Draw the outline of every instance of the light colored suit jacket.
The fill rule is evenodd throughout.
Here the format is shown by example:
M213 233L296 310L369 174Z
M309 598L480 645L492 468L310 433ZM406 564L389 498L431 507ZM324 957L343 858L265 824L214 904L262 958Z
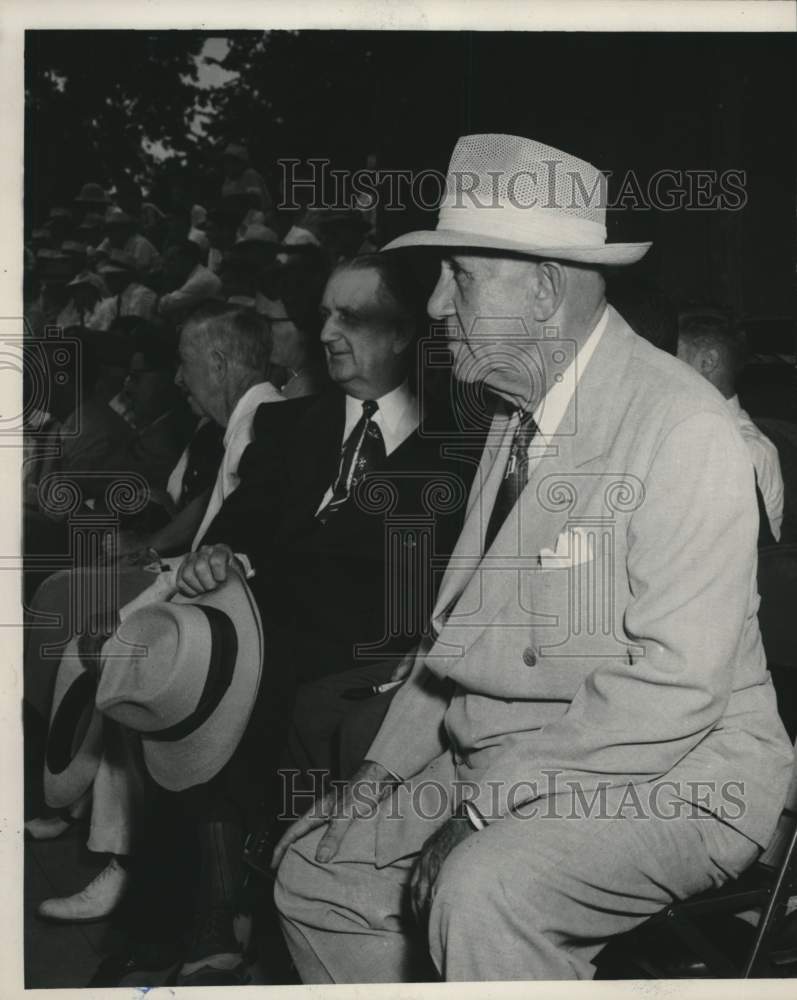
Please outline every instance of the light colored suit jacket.
M506 465L513 424L507 412L497 414L470 494L465 522L440 588L434 614L439 631L421 650L367 755L408 781L403 793L435 777L469 782L471 799L488 822L529 801L564 792L572 782L586 794L603 784L649 787L660 778L675 783L678 796L716 812L762 846L770 839L785 797L793 754L778 713L757 624L756 547L758 517L749 455L722 397L690 368L640 339L612 309L608 324L553 441L531 471L525 491L484 557L481 553L486 526ZM417 850L441 819L420 816L406 795L401 820L382 816L377 835L377 864L384 864Z

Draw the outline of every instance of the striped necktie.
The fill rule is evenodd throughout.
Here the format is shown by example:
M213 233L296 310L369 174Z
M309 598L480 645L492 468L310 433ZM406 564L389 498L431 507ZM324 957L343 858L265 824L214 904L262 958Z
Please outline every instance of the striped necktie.
M528 480L528 449L538 430L533 414L523 412L512 441L509 458L505 474L498 491L488 525L484 545L484 552L488 551L505 520L514 507Z
M379 467L383 462L386 454L383 438L379 427L372 418L378 409L378 404L372 400L365 400L362 404L363 413L348 437L342 449L339 471L334 484L332 495L328 502L316 515L321 524L326 524L331 516L349 499L352 491L368 471Z

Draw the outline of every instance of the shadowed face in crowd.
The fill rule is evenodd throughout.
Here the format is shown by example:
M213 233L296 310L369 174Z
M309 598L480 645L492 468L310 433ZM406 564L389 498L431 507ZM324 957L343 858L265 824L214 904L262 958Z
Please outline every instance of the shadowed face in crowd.
M399 323L397 306L384 288L381 277L375 269L344 269L335 272L327 283L321 303L323 326L321 337L330 377L350 395L360 399L376 399L397 387L406 378L407 368L406 351L412 337Z
M226 178L231 179L236 179L241 176L246 166L244 162L236 156L224 155L222 158L222 166Z
M175 397L171 371L164 367L157 368L152 366L143 353L137 352L132 356L128 373L125 383L125 390L130 402L137 426L146 426L171 407Z
M103 273L106 285L111 295L113 296L121 294L130 285L134 279L133 273L128 271L112 271Z

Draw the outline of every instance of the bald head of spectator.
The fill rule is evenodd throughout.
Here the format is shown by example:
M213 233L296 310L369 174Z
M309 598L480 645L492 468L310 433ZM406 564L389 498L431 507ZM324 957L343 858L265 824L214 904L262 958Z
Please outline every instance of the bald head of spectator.
M272 345L268 321L254 311L231 307L225 303L209 302L193 312L182 326L178 354L180 359L175 381L187 395L192 408L200 410L221 426L226 426L237 403L251 387L267 380L269 373L269 359Z
M737 376L744 362L746 351L746 342L743 332L739 331L728 314L719 309L695 310L682 313L679 319L679 331L677 356L691 366L720 391L726 399L735 395Z

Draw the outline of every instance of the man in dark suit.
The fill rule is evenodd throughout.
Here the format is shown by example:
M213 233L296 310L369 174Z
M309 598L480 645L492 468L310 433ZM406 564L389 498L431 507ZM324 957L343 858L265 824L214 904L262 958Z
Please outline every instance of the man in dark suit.
M236 883L240 866L240 835L264 797L276 795L276 768L298 684L360 668L345 683L367 689L385 681L426 629L436 586L460 527L473 465L464 452L457 458L444 458L441 436L424 431L418 400L408 379L424 305L400 262L389 256L365 256L346 263L333 272L322 300L322 341L334 386L321 396L262 408L255 420L255 438L240 466L241 483L209 528L205 544L185 558L178 574L178 588L189 597L213 589L223 581L237 553L246 556L256 571L251 583L263 618L267 657L258 703L240 747L228 765L209 785L190 790L196 815L219 826L212 863L226 872L210 876L212 907L228 906L230 920L214 922L211 934L201 927L181 973L183 984L235 982L240 959L232 931L233 900L219 888ZM324 716L314 715L315 747L309 758L318 764L348 703L332 685L323 695Z

